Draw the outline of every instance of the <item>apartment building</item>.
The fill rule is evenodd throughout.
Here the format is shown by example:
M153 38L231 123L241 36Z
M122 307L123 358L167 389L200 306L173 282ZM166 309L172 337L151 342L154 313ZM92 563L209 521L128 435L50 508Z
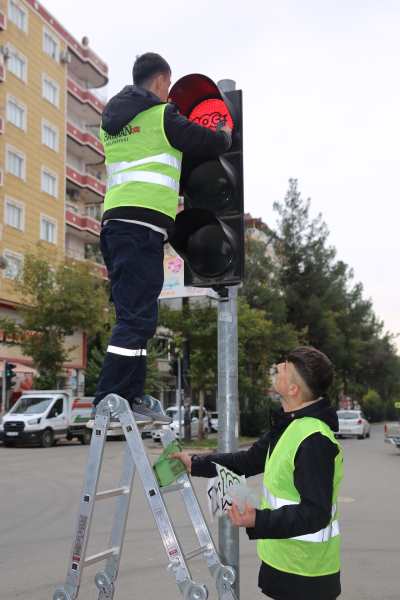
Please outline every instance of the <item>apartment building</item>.
M106 277L106 270L102 264L98 246L100 229L101 207L106 191L103 148L97 136L105 96L100 96L98 89L104 87L108 80L108 67L92 50L86 37L80 43L36 0L0 0L0 316L10 316L18 320L18 308L21 302L15 291L14 280L22 268L25 253L41 246L49 257L55 260L67 257L90 262L100 276ZM85 337L78 333L68 343L76 347L67 366L74 371L85 367ZM19 347L7 344L4 335L0 339L0 360L11 360L21 366L30 364L29 358L22 355Z

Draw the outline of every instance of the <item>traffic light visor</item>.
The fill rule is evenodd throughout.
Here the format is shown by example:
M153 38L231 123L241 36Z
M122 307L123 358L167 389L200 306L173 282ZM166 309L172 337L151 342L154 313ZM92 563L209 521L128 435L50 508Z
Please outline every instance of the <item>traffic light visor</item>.
M234 126L233 109L231 104L224 94L220 91L217 85L209 77L199 74L190 74L178 80L171 89L169 94L170 100L176 104L180 112L190 120L195 122L204 127L215 130L219 124L227 124L233 130Z

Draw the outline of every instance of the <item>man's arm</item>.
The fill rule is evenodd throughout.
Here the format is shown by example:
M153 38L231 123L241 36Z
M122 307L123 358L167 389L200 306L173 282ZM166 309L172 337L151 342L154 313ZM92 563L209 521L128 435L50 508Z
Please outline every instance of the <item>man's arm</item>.
M193 476L208 477L215 477L217 474L215 463L219 464L226 467L239 475L244 475L248 477L259 474L264 471L266 457L270 438L270 434L266 433L246 451L241 451L233 453L210 454L204 455L191 455L185 452L177 453L173 456L180 459L184 463L188 470Z
M331 518L333 488L334 466L335 457L338 451L337 446L319 432L306 438L299 448L295 460L294 482L301 498L300 505L288 505L276 510L256 510L255 527L246 529L250 539L284 539L316 532L327 526Z
M190 156L197 157L214 158L230 149L231 143L231 136L228 128L218 131L214 131L190 121L185 117L179 114L178 110L174 104L168 104L165 110L164 117L164 129L169 142L173 147Z

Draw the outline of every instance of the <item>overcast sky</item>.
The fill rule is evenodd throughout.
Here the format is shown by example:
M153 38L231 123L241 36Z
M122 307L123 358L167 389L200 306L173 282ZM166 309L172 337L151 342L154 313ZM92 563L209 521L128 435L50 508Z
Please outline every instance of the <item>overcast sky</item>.
M400 128L400 2L396 0L249 0L205 0L198 2L185 0L140 2L92 0L77 3L66 0L43 0L44 6L79 40L87 34L92 48L109 66L108 97L131 81L131 66L136 55L148 51L160 52L172 66L172 81L191 72L205 73L215 80L228 77L235 80L244 93L245 153L245 209L274 227L276 218L271 205L284 197L289 177L297 178L303 197L311 197L312 214L321 212L330 232L330 243L338 250L338 257L354 268L355 280L363 283L366 297L372 298L375 311L390 332L400 332L399 270L400 251L399 162Z

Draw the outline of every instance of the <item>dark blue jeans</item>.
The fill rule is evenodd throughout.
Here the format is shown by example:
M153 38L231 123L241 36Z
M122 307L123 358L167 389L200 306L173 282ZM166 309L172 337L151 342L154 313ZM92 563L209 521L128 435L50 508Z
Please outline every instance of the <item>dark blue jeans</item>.
M143 394L146 371L146 355L147 342L154 334L157 326L158 306L158 298L162 288L164 276L163 265L163 235L147 227L110 219L103 228L100 237L100 246L108 272L111 286L111 298L114 304L116 315L116 323L112 332L96 391L95 405L109 393L116 393L131 402L134 398Z

